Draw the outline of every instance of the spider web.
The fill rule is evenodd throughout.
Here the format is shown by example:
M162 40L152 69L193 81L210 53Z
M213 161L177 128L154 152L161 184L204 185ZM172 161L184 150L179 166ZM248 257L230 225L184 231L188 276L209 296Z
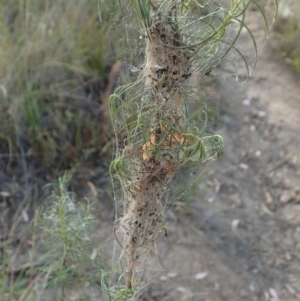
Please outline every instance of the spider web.
M178 162L177 167L186 163L173 178L165 190L165 184L169 182L168 178L162 186L158 184L157 189L162 190L158 197L162 199L160 212L163 212L167 205L185 196L199 180L206 170L206 163L199 166L195 163L189 163L199 151L201 144L189 144L195 141L197 135L209 135L205 102L203 96L204 91L201 87L205 85L209 78L218 79L233 75L246 80L255 66L257 56L260 51L265 40L265 34L257 31L259 43L255 40L255 26L251 29L247 24L247 14L237 14L230 24L226 24L226 32L222 33L222 23L227 18L230 5L240 3L242 10L250 6L250 1L206 1L205 5L195 6L199 9L198 16L194 9L191 14L177 19L172 12L173 8L170 8L171 14L167 13L162 16L158 14L154 22L162 22L171 23L160 29L176 33L177 20L181 24L184 47L178 51L179 55L192 56L191 65L186 73L180 73L184 76L191 76L188 92L184 97L189 98L188 102L184 99L184 106L176 107L176 103L169 102L170 109L163 117L162 121L155 121L155 111L163 111L165 107L155 108L155 104L149 102L152 96L144 88L143 70L146 66L138 61L143 60L145 43L144 38L147 33L136 30L131 38L132 27L131 15L125 17L123 25L126 33L122 42L124 48L135 49L124 56L124 76L120 77L120 82L127 82L133 79L133 83L123 86L113 98L113 117L116 135L116 159L113 164L122 181L115 183L116 219L125 218L125 222L130 219L126 215L122 216L121 209L131 206L127 203L122 203L126 197L144 190L143 182L139 181L145 171L137 166L147 165L147 160L153 156L164 162L162 166L167 166L168 174L174 162ZM254 53L242 47L247 39L252 39ZM158 75L167 71L162 63L154 66ZM164 227L160 226L151 242L155 243L156 238ZM131 231L125 224L120 223L126 233ZM163 7L167 1L153 1L154 5L160 3ZM176 145L175 154L174 147L165 147L166 143ZM209 145L207 151L214 150L215 146ZM175 188L177 182L186 184ZM264 22L268 23L268 16L264 16ZM251 26L255 25L255 20L250 20ZM146 257L141 265L145 266ZM199 159L207 159L200 155ZM139 218L135 223L139 226ZM171 56L174 51L170 48ZM188 181L181 180L189 177ZM181 112L177 116L174 112ZM159 212L158 219L162 218ZM193 137L189 141L187 137ZM199 113L194 116L198 109ZM167 153L168 159L164 158ZM129 179L128 174L133 176Z

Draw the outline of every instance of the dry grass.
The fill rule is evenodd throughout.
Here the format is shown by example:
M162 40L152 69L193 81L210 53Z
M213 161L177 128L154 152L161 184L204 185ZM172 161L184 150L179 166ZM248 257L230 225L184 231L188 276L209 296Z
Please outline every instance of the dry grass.
M18 1L5 0L0 2L0 82L0 200L1 207L0 220L0 285L1 297L5 296L6 300L13 300L19 296L21 300L34 300L23 295L30 287L30 279L24 276L27 269L17 271L18 275L8 274L6 269L14 253L16 260L13 265L20 260L26 260L24 254L30 250L30 240L27 234L28 226L37 206L50 194L50 189L41 190L46 183L52 182L66 170L82 178L94 175L101 177L106 174L100 168L101 156L110 151L111 137L105 102L111 89L115 74L110 71L115 59L113 50L116 45L108 40L110 31L108 22L100 23L97 9L99 0L88 1L84 0ZM89 173L83 171L82 165L90 165ZM101 1L106 7L114 1ZM103 21L108 21L108 15L102 14Z
M64 1L46 1L42 3L38 1L19 1L25 5L16 5L12 0L0 4L0 10L6 13L0 24L1 31L0 62L0 118L2 126L0 130L0 165L2 169L13 167L19 163L20 153L27 162L34 162L48 168L57 170L69 168L80 160L84 160L94 154L98 156L102 148L109 141L109 134L103 130L103 109L102 105L108 82L107 76L109 68L104 69L113 61L109 54L114 45L108 43L104 36L107 27L99 22L97 7L98 1Z
M296 70L300 71L300 18L298 13L295 13L300 11L300 2L296 0L292 1L287 1L281 0L279 7L279 16L276 21L274 27L274 32L272 44L275 48L279 55L284 58L287 63L293 66Z

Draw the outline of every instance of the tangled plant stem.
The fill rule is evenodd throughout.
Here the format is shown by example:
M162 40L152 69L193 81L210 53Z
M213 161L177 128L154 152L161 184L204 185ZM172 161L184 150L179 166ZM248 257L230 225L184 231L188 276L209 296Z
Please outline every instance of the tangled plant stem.
M155 244L158 237L164 230L164 210L166 205L163 199L168 183L179 167L189 161L201 162L220 158L223 151L223 138L217 135L204 135L206 122L204 121L200 130L194 126L189 111L193 100L191 96L194 89L191 83L191 78L202 72L207 74L207 66L215 67L223 58L230 60L227 56L230 50L235 50L245 64L248 73L250 69L245 58L235 45L242 28L246 28L254 42L256 53L256 45L253 36L244 22L246 11L251 3L258 5L255 1L231 0L228 7L216 2L207 1L205 6L199 4L199 1L169 0L159 1L137 0L131 1L144 27L145 33L145 62L142 68L142 74L136 82L120 87L110 98L110 107L117 143L117 155L111 166L111 173L119 180L122 190L122 203L123 213L116 221L116 229L123 238L120 265L126 276L126 287L138 293L147 261L152 257L157 258ZM225 30L234 20L237 25L237 34L231 42L225 38ZM219 47L220 42L227 46L223 49Z

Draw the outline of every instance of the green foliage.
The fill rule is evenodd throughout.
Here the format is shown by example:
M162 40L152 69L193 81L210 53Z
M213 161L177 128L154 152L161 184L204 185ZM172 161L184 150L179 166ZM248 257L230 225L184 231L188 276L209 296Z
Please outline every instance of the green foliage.
M213 68L222 61L227 62L230 67L232 72L238 75L244 71L241 66L237 67L236 61L242 61L246 70L248 76L252 73L257 62L258 52L257 44L254 35L245 22L247 11L250 5L260 12L267 34L269 34L270 26L277 14L278 0L271 1L275 7L268 14L264 1L246 0L232 0L227 2L219 1L191 0L175 1L161 0L157 1L139 0L132 0L128 3L134 7L135 14L143 25L146 33L158 16L165 14L167 19L171 26L176 28L180 22L180 28L178 32L184 35L185 39L185 45L178 48L185 49L193 49L193 63L197 72L202 72L207 68ZM253 47L255 56L253 63L244 56L238 45L238 40L243 30L247 32L253 43ZM181 10L177 14L176 18L168 16L177 4ZM233 36L227 34L229 27L234 27L235 34ZM235 53L235 59L232 59L232 53ZM149 2L154 3L149 6Z
M102 269L106 268L105 263L105 258L102 251L102 246L96 242L97 231L94 230L99 228L99 221L94 217L92 203L88 200L84 203L77 202L74 195L68 192L67 188L70 178L66 175L59 179L58 185L51 185L53 189L52 196L45 202L47 204L38 209L33 224L31 240L33 244L33 248L29 252L30 255L23 269L19 272L17 277L13 277L9 272L11 267L16 263L9 258L4 258L1 267L0 290L1 296L7 296L7 301L19 296L21 300L36 300L37 296L43 294L47 295L51 291L52 300L64 300L65 298L75 294L82 300L90 300L90 295L100 297L102 289L100 284L100 280L102 276ZM9 254L10 245L5 248L5 253Z
M114 45L112 41L109 45L103 33L110 31L108 23L100 23L97 8L98 0L89 1L55 0L42 2L38 0L16 2L7 0L0 3L0 11L5 13L5 18L1 18L0 25L1 34L0 57L0 117L1 123L0 136L1 154L10 155L10 162L19 156L20 151L49 167L53 167L61 169L68 168L82 158L86 151L93 150L92 154L99 153L108 140L107 136L103 129L103 111L97 101L102 97L106 87L106 80L98 77L105 75L105 62L110 63L105 57ZM113 1L102 1L102 8L109 8ZM104 21L108 19L108 15L103 17ZM95 86L93 92L93 81ZM97 94L91 97L93 93Z
M74 196L67 191L67 184L69 180L66 175L60 179L57 187L58 193L54 192L51 198L52 205L44 209L38 210L36 224L41 230L44 235L43 240L43 245L48 249L39 259L46 262L41 271L46 271L48 275L44 285L61 291L61 295L65 295L67 287L76 287L77 290L84 291L83 288L87 281L95 290L100 290L98 280L101 276L101 270L104 266L104 261L101 252L101 246L96 246L93 240L94 238L92 234L97 222L96 218L92 214L92 210L91 203L82 204L75 201Z
M123 279L124 275L123 274L121 275L116 283L112 283L112 281L109 282L109 278L114 274L112 272L110 273L102 271L101 284L101 286L105 296L108 301L124 301L128 300L133 296L133 292L132 289L124 288L123 283Z
M291 65L298 71L300 71L300 20L299 15L295 14L296 15L282 16L283 12L280 11L280 17L276 21L274 25L274 36L272 42L273 45L281 57L283 57L287 63ZM294 7L295 5L294 11L299 11L300 7L300 4L295 2Z

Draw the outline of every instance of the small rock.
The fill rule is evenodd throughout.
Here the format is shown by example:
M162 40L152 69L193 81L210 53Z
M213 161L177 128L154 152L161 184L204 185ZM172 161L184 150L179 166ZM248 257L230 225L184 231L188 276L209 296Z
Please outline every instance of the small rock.
M286 252L285 255L285 259L288 261L292 260L292 256L290 252Z
M255 155L256 157L260 157L261 156L261 152L262 151L259 150L255 151Z
M215 201L214 197L209 197L208 200L209 203L213 203Z
M279 300L278 294L276 290L275 289L271 287L270 289L269 287L269 292L271 297L276 300Z
M217 193L218 193L221 187L220 182L215 178L213 179L214 187L214 192Z
M262 111L258 111L257 114L258 117L263 118L266 116L266 112Z
M167 274L167 277L171 278L175 278L177 275L177 273L173 272L171 272Z
M9 192L5 191L0 191L0 196L5 197L10 197L11 195Z
M288 203L292 198L293 197L289 191L284 191L282 195L280 197L280 202L286 204L284 203Z
M273 203L273 199L269 192L266 192L265 195L265 201L268 205L269 204Z
M298 160L298 156L293 156L292 161L293 164L297 164Z
M209 274L206 270L205 272L198 273L193 277L197 280L200 280L205 279L208 275Z
M266 301L270 300L270 296L268 292L266 290L264 293L265 300L268 300Z
M29 216L26 210L22 210L21 214L25 223L28 223L29 221Z
M289 284L287 283L286 282L285 286L287 290L291 295L295 295L296 293L295 289Z
M249 286L249 289L253 292L257 291L256 290L256 285L253 283L252 282Z
M177 287L177 289L176 287L177 291L181 292L185 292L187 290L183 287Z
M252 124L251 126L250 124L250 129L251 131L255 131L256 130L256 126Z
M231 225L233 231L237 229L240 222L240 220L236 219L234 220L232 220Z
M250 98L246 98L248 99L244 99L242 102L243 105L246 106L250 106L251 104L252 99Z
M239 167L244 170L248 170L249 168L249 166L248 165L244 163L240 163Z

